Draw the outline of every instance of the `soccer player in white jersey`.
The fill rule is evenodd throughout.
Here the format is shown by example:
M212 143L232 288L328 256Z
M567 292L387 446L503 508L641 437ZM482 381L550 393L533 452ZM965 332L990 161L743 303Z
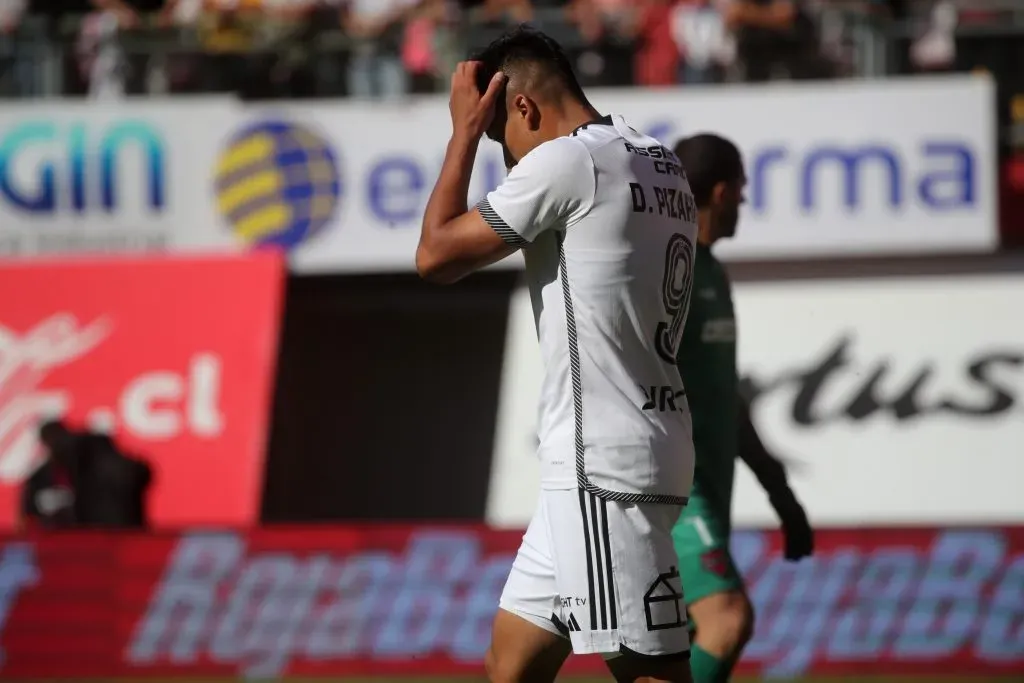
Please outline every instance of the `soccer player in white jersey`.
M542 475L540 500L507 581L495 621L486 667L492 682L551 682L570 653L601 653L617 681L691 682L686 614L671 531L690 492L694 467L689 409L675 361L690 300L697 208L676 156L657 141L635 131L619 116L600 116L584 95L563 52L554 41L533 29L519 28L492 43L475 61L460 63L452 79L450 105L453 130L442 169L425 212L416 261L420 275L446 284L522 249L544 364L538 435ZM506 181L472 209L467 208L467 192L478 143L484 134L501 144L510 172Z

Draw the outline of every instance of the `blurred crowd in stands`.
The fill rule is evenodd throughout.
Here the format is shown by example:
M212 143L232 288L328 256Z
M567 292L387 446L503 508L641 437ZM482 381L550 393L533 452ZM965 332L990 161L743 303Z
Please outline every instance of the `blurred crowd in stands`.
M964 26L994 27L1024 24L1024 1L997 0L1 0L0 5L0 93L10 96L45 94L86 94L235 92L254 98L324 96L391 97L440 89L455 62L514 23L531 22L563 41L587 85L663 85L818 78L974 67L957 42Z

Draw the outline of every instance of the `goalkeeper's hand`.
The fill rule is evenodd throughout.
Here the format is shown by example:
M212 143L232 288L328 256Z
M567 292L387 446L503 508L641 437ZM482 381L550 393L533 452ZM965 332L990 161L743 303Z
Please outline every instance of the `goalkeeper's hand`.
M784 539L784 554L786 559L790 561L797 561L805 557L811 556L814 550L814 534L805 511L790 488L787 486L771 496L770 501L781 522Z

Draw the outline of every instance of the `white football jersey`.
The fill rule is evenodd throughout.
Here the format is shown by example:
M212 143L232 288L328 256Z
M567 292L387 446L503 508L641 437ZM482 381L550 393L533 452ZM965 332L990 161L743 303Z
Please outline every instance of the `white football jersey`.
M502 184L477 205L484 219L510 244L522 246L544 367L538 422L542 486L550 489L580 487L606 499L626 502L684 504L692 485L694 458L689 408L675 360L689 306L693 276L697 207L675 153L629 127L620 116L609 116L582 126L568 136L544 143L525 156Z

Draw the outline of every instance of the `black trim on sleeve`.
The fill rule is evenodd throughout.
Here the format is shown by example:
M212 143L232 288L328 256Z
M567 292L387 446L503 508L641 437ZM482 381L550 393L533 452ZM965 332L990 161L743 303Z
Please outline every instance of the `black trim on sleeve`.
M484 198L476 206L481 215L488 224L502 239L507 244L511 246L520 247L527 245L528 241L520 235L510 226L505 222L491 206L488 200Z

